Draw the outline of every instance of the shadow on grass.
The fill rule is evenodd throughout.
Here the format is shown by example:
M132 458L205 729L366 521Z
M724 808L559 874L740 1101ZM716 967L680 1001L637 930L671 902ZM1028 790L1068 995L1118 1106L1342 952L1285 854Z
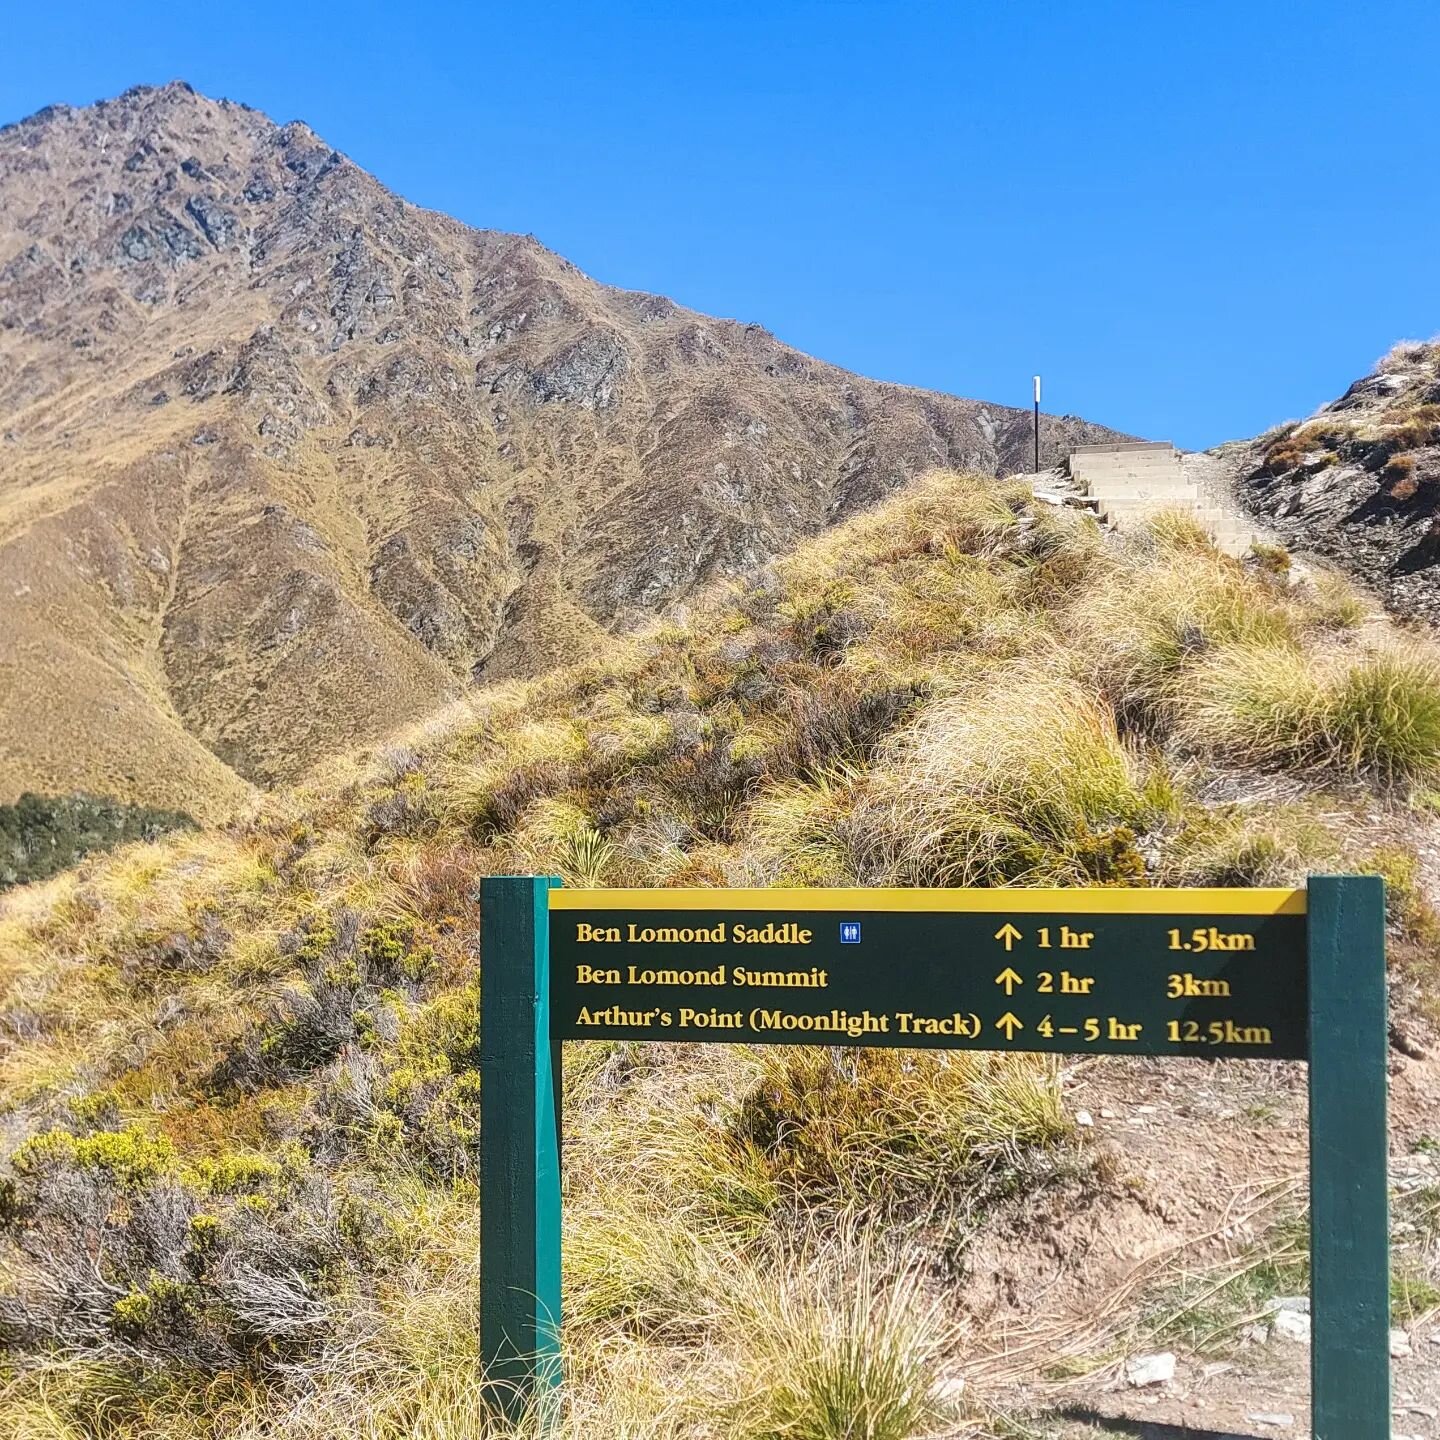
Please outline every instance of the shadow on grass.
M1257 1440L1253 1432L1247 1433L1196 1428L1188 1426L1103 1415L1085 1406L1074 1406L1055 1412L1057 1417L1085 1422L1100 1432L1132 1437L1136 1440Z

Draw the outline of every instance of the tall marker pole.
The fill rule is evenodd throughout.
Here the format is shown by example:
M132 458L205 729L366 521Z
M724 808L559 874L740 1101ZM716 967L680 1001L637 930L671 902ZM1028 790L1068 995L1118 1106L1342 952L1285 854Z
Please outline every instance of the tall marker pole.
M509 1419L519 1419L534 1406L548 1410L560 1379L561 1203L560 1178L560 1050L551 1037L549 951L549 890L561 882L549 877L487 877L481 881L481 1253L480 1316L481 1360L492 1401Z
M1037 474L1040 469L1040 412L1041 390L1041 377L1037 374L1033 378L1034 416L1034 470Z
M1377 876L1312 876L1308 881L1310 1162L1311 1191L1312 1433L1316 1440L1387 1440L1390 1435L1387 1069L1384 881Z

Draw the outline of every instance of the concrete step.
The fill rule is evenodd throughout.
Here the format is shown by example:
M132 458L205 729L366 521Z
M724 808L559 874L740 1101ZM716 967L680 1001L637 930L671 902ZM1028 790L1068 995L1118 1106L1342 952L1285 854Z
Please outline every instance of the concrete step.
M1132 494L1126 495L1107 494L1092 497L1101 509L1152 511L1157 510L1173 510L1194 513L1198 505L1198 497L1192 495L1160 494Z
M1122 482L1108 481L1103 484L1087 487L1091 492L1119 496L1168 496L1199 503L1199 489L1191 482L1176 478L1158 478L1153 480L1134 479Z
M1150 461L1172 459L1176 453L1168 444L1127 450L1078 449L1072 452L1070 458L1076 463L1092 464L1099 463L1145 463Z
M1169 510L1194 513L1198 510L1196 497L1154 496L1122 496L1103 495L1094 497L1098 508L1103 514L1146 515Z
M1071 458L1073 465L1091 468L1108 465L1118 467L1130 466L1143 467L1156 464L1175 464L1178 458L1173 450L1161 449L1144 451L1105 453L1076 453Z
M1241 558L1248 552L1254 539L1253 530L1226 512L1211 506L1201 508L1197 517L1202 527L1206 529L1218 549L1236 558Z
M1203 499L1199 487L1185 475L1173 446L1167 443L1130 442L1098 447L1082 447L1070 453L1068 471L1100 517L1120 529L1141 524L1149 517L1167 510L1192 514L1222 552L1241 557L1249 550L1253 537L1251 530L1225 511Z
M1074 472L1076 476L1096 479L1177 475L1183 474L1182 468L1175 464L1170 464L1147 466L1079 466Z
M1104 472L1092 472L1084 471L1073 477L1079 484L1102 488L1132 484L1163 484L1170 483L1193 484L1177 467L1165 469L1158 468L1150 471Z
M1172 456L1145 463L1133 462L1123 459L1121 463L1102 463L1092 462L1075 464L1072 468L1072 475L1140 474L1167 473L1179 472L1180 467Z
M1196 488L1193 481L1174 471L1166 472L1158 471L1150 474L1082 476L1077 478L1077 483L1084 487L1099 490L1114 490L1138 487L1165 487Z
M1162 451L1174 454L1173 442L1153 442L1130 441L1075 447L1070 453L1072 457L1084 457L1107 454L1137 453Z
M1100 457L1086 461L1077 461L1073 468L1084 473L1117 472L1148 472L1156 470L1180 469L1177 458L1168 454L1152 456L1132 457L1128 456Z

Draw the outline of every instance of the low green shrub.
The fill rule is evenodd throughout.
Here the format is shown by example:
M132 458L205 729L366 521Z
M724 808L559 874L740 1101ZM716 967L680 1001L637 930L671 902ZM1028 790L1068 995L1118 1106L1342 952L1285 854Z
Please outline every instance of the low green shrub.
M177 829L193 828L194 820L183 812L128 804L108 797L79 794L46 797L26 791L14 804L0 804L0 889L44 879L75 864L82 856L136 840L152 840Z
M25 1141L12 1156L11 1165L17 1175L31 1179L65 1168L105 1175L122 1190L133 1189L160 1175L175 1170L177 1160L174 1148L166 1138L135 1126L116 1131L103 1131L79 1138L64 1130L55 1129Z
M730 1133L739 1144L759 1151L780 1194L834 1211L861 1209L894 1215L917 1212L937 1205L937 1176L956 1187L955 1201L992 1168L1022 1164L1026 1152L1047 1149L1068 1133L1053 1063L1030 1058L965 1052L921 1052L805 1046L762 1048L757 1076L730 1120Z

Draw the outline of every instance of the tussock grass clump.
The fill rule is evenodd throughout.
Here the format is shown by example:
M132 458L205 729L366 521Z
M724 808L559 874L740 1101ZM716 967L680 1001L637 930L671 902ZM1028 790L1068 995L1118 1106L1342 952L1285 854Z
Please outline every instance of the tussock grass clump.
M1022 1164L1030 1153L1053 1146L1071 1132L1060 1105L1056 1065L1036 1057L964 1052L910 1053L896 1050L807 1047L760 1047L757 1078L738 1106L729 1128L737 1141L758 1151L782 1195L836 1212L917 1213L944 1203L936 1188L938 1176L964 1195L982 1178Z
M1421 648L1392 645L1380 650L1313 655L1285 646L1246 644L1224 647L1187 674L1177 706L1180 731L1190 743L1243 764L1313 767L1346 775L1369 775L1386 784L1430 779L1440 772L1440 660Z
M804 886L837 885L860 882L871 842L857 813L867 783L863 771L838 765L808 781L795 781L772 786L751 806L750 821L757 846L776 858L777 879L782 883Z
M572 719L535 719L503 734L495 757L451 784L451 811L483 838L508 831L528 804L536 798L562 787L586 752L586 734Z
M1311 807L1303 804L1267 805L1259 815L1237 810L1215 816L1192 819L1183 842L1170 857L1156 881L1167 885L1216 887L1279 887L1302 884L1307 874L1332 868L1338 861L1341 849L1335 835Z
M736 1237L700 1221L694 1214L639 1200L631 1191L603 1189L578 1197L578 1211L569 1218L565 1260L567 1280L573 1286L571 1312L579 1323L617 1322L632 1332L696 1335L715 1324L717 1306L737 1262Z
M847 525L815 540L776 566L788 586L810 589L837 576L852 578L881 565L891 564L908 556L982 555L993 553L1015 534L1029 495L1025 487L998 485L990 479L943 470L928 472L897 494L891 503L855 517Z
M777 707L780 734L765 756L765 771L783 782L791 779L814 780L848 767L861 767L873 761L881 745L927 697L924 683L887 684L878 679L845 672L812 692L787 694Z
M1371 607L1342 577L1332 572L1322 571L1311 578L1307 588L1306 601L1317 628L1343 631L1356 629L1364 623L1371 614Z
M1217 647L1243 644L1281 646L1297 642L1297 620L1285 597L1267 577L1250 574L1207 549L1162 545L1148 553L1142 546L1075 603L1071 612L1071 632L1085 676L1107 696L1125 724L1151 734L1163 733L1169 718L1168 702L1174 682L1184 667Z
M1288 550L1282 545L1252 539L1246 559L1259 567L1264 571L1276 576L1288 577L1292 568L1292 558Z
M849 1262L824 1259L780 1272L780 1284L761 1296L755 1317L760 1388L735 1408L732 1433L754 1440L916 1440L952 1417L937 1393L941 1363L956 1341L955 1328L925 1291L922 1276L913 1265L885 1275L863 1247Z
M1385 439L1399 452L1440 443L1440 403L1420 404L1385 428Z
M1034 671L1011 673L979 695L955 695L935 703L893 744L894 763L866 814L890 873L911 884L956 886L1054 882L1069 883L1136 878L1140 872L1128 844L1147 807L1135 762L1120 741L1108 706L1070 680Z
M1147 516L1138 537L1140 544L1150 543L1158 553L1172 552L1210 554L1213 550L1213 542L1209 533L1196 515L1190 509L1165 507Z

